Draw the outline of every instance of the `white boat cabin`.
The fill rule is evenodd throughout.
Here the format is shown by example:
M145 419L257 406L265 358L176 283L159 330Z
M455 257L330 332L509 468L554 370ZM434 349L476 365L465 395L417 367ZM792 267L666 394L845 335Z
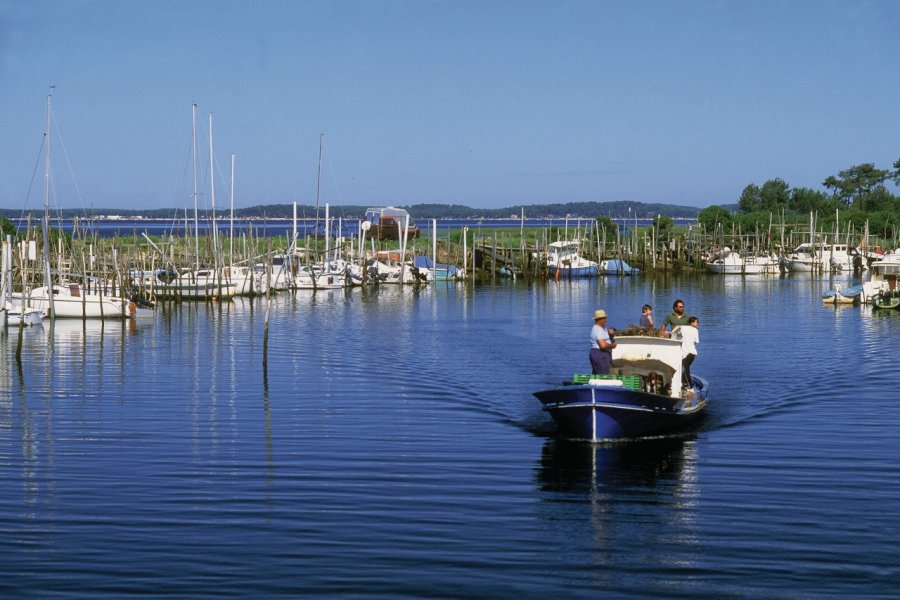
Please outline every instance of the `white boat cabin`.
M682 354L681 341L677 339L643 336L615 336L616 347L612 351L612 365L611 374L640 376L643 390L658 393L680 399L682 391Z

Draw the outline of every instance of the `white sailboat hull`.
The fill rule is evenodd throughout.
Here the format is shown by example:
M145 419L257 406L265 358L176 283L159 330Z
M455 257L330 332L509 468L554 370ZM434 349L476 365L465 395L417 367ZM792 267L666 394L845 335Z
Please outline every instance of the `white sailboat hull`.
M80 289L73 293L69 288L54 285L53 306L56 318L122 318L129 315L130 301L119 297L87 293ZM37 310L45 314L49 314L50 302L47 287L33 289L29 295L14 294L13 299L31 309Z

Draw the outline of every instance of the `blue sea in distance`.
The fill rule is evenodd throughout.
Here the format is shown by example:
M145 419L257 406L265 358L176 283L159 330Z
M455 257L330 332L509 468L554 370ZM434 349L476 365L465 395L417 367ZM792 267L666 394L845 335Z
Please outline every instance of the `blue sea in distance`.
M195 224L193 220L186 221L181 219L80 219L77 223L77 230L83 235L93 235L104 238L119 237L140 237L142 233L152 236L168 235L177 237L199 233L203 235L212 232L212 222L208 219L200 220ZM216 224L220 234L229 235L233 228L234 235L239 236L252 230L254 237L290 237L293 231L292 219L235 219L233 223L226 219L219 219ZM467 227L473 235L481 229L516 229L523 226L523 221L519 219L437 219L438 236ZM583 232L592 219L574 217L567 219L524 219L524 227L549 227L568 228L574 236L576 229ZM359 233L359 219L338 220L341 215L333 212L332 235L338 235L351 236ZM300 237L324 232L324 210L320 219L308 218L298 219L297 230ZM634 227L652 225L652 219L614 219L622 228L623 233ZM51 226L71 233L76 227L74 219L52 219ZM431 237L433 224L431 219L418 219L416 223L423 237ZM27 227L28 219L11 219L20 228ZM694 223L692 219L680 219L676 222Z
M709 598L896 598L900 574L900 466L898 462L897 351L900 313L821 305L820 294L848 278L695 276L391 288L386 287L158 307L153 318L124 322L68 322L0 335L0 597L7 598ZM532 394L588 368L588 335L593 310L604 307L618 327L637 322L641 305L650 302L660 320L676 297L701 318L700 354L692 368L712 382L709 411L697 429L682 436L598 446L562 439ZM267 354L263 346L266 314L270 320Z

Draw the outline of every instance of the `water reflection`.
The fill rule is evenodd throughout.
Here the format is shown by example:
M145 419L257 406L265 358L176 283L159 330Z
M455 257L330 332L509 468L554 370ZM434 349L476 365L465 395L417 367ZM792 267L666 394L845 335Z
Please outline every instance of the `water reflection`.
M594 558L593 563L604 568L595 575L604 584L617 584L628 577L627 571L641 562L667 568L681 568L697 564L700 486L698 471L697 442L694 437L673 437L610 445L601 445L551 438L545 442L536 472L539 489L550 502L544 516L553 523L565 522L567 536L577 535ZM621 552L622 547L630 547L633 553L626 559ZM585 507L584 518L578 521L579 506ZM639 550L635 550L635 540L640 540Z
M661 479L668 483L680 480L684 470L686 437L668 437L631 443L621 443L606 445L593 444L557 438L548 439L543 446L538 472L541 491L570 492L592 492L600 488L607 489L622 487L656 485Z

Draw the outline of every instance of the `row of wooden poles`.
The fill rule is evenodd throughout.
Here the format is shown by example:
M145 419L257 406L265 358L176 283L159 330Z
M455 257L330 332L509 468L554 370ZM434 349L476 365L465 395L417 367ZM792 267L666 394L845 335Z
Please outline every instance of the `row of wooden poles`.
M481 230L469 228L454 232L446 229L437 233L437 243L433 244L427 233L408 248L408 252L432 257L434 245L437 262L464 268L470 280L483 281L507 275L526 280L539 280L547 277L546 252L550 243L562 240L578 240L580 256L595 261L619 259L644 272L658 272L703 270L714 250L726 246L745 255L756 254L786 255L797 245L814 239L831 241L836 237L854 247L866 233L864 228L857 230L851 224L837 234L818 231L814 237L806 230L794 230L787 234L778 224L764 232L745 233L736 228L707 233L694 226L670 239L661 239L653 227L633 229L624 235L592 225L567 228L553 226L517 230L512 228ZM199 245L186 237L157 239L156 244L167 256L162 256L135 232L133 238L84 236L58 237L51 257L54 272L93 291L97 285L102 285L104 294L121 295L132 289L131 270L150 271L171 262L186 271L198 265L206 269L216 265L264 263L270 266L272 254L283 253L290 245L289 235L270 236L252 228L229 243L227 238L215 249L211 235L201 236ZM40 267L39 232L33 228L19 244L13 262L18 285L41 285L42 271ZM315 260L323 245L323 241L307 236L302 257L307 261ZM378 241L375 250L396 250L396 242ZM356 256L348 256L349 244L345 244L344 255L351 260L361 260L358 246L352 249ZM897 247L897 235L883 242L886 246Z

